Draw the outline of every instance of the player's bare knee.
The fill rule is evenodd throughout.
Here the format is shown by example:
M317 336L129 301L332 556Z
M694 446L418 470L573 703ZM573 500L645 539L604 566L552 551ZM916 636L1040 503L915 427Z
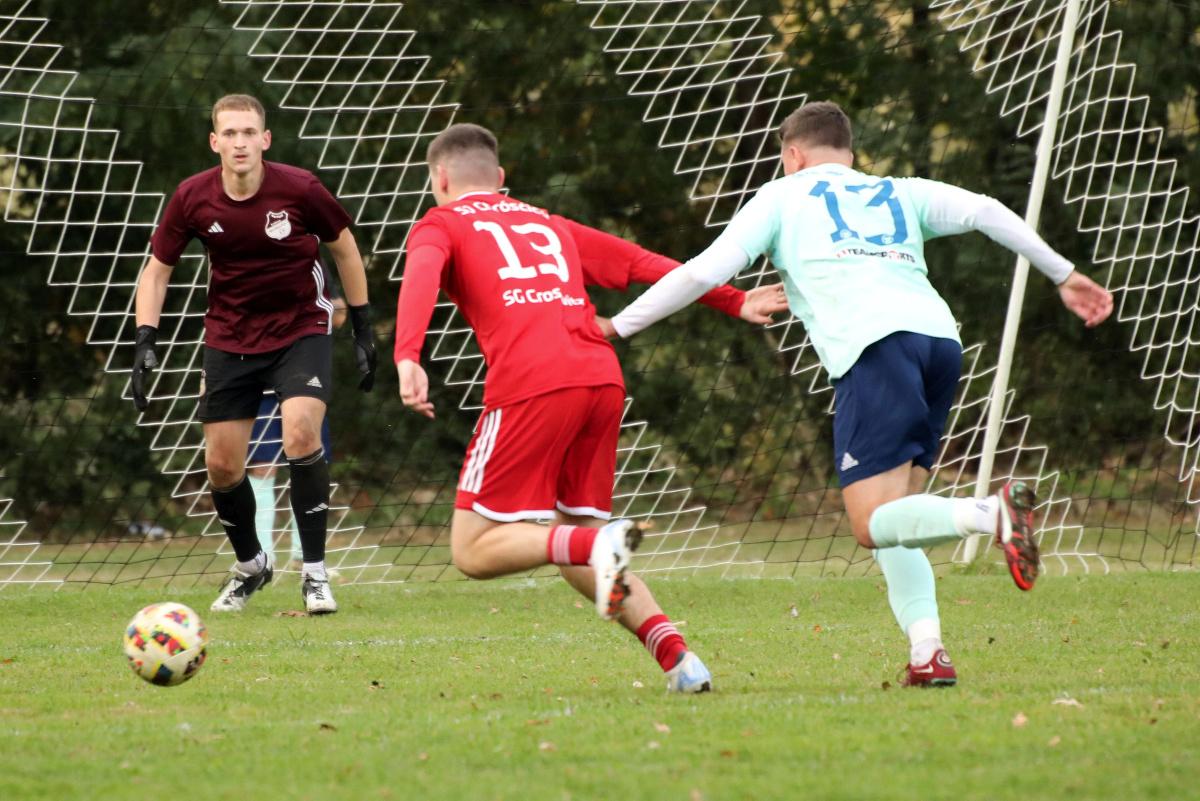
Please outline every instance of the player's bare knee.
M283 442L284 450L289 458L298 458L309 455L322 447L319 430L304 424L285 425L283 432Z
M456 568L469 578L478 579L485 579L493 577L484 564L477 556L473 547L474 541L466 542L455 540L452 535L451 548L451 557Z
M224 454L211 453L206 455L206 465L209 481L212 486L222 488L231 486L240 481L244 472L244 466Z
M858 544L865 548L872 549L875 547L870 534L870 514L864 517L851 520L853 534Z

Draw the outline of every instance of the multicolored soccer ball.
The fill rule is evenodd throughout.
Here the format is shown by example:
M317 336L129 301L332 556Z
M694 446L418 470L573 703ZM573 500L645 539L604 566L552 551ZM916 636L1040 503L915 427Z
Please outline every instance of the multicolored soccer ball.
M193 610L183 604L167 602L150 605L136 614L126 629L123 640L124 651L134 672L143 679L155 685L174 686L183 683L197 674L206 659L208 638L205 626Z

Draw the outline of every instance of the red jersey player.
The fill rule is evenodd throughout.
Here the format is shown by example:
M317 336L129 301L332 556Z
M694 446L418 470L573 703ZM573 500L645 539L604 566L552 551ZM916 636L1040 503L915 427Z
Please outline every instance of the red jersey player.
M483 412L462 468L451 531L451 551L456 566L471 578L490 578L556 563L570 585L595 601L599 613L634 632L667 673L670 691L699 692L711 689L711 673L685 643L641 580L625 570L642 534L631 520L610 521L617 445L625 397L623 376L614 351L599 328L585 284L625 288L631 280L654 282L678 263L498 193L503 181L495 136L477 125L452 125L429 145L427 156L437 206L412 229L399 305L395 354L404 404L433 418L426 374L419 364L420 352L440 287L450 296L475 332L488 367ZM752 322L770 322L769 314L785 309L777 286L745 293L723 286L701 300ZM550 528L527 521L554 519Z
M136 301L137 333L132 388L138 410L147 408L147 370L157 366L155 340L171 271L192 237L203 241L210 265L204 356L198 415L204 425L206 465L215 509L238 559L212 610L241 611L250 595L273 579L273 558L261 549L255 529L256 502L244 470L252 427L265 391L273 391L281 403L283 449L290 465L292 502L303 553L303 596L309 613L323 614L337 611L324 565L330 479L320 434L332 380L332 333L334 310L319 260L319 242L326 243L338 267L352 319L361 390L368 391L374 381L375 357L364 268L344 210L311 172L261 159L271 140L261 103L247 95L228 95L213 105L210 148L220 155L221 165L183 181L173 196L151 241L153 253L140 278Z

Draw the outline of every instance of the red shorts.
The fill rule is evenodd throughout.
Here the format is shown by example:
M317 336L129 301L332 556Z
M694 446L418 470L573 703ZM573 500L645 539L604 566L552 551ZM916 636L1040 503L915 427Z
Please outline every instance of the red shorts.
M455 508L469 510L495 521L537 520L551 518L556 510L571 514L607 519L611 516L618 436L625 403L624 388L613 385L564 389L537 396L505 407L485 410L463 462Z

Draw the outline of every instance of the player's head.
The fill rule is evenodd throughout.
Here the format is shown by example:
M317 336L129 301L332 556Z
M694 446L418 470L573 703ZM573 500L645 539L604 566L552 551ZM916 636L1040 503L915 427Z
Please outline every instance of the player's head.
M790 175L809 166L822 163L835 162L851 166L853 158L850 120L836 103L823 101L805 104L787 117L780 126L781 149L785 175Z
M504 183L504 171L499 165L497 139L491 132L479 125L464 123L450 126L432 141L426 152L435 199L440 206L453 201L466 192L481 190L497 191Z
M249 173L261 167L262 152L269 148L272 137L265 124L265 111L261 103L251 95L233 94L220 98L214 105L212 111L213 132L210 136L210 144L214 152L220 154L223 168L237 174Z

